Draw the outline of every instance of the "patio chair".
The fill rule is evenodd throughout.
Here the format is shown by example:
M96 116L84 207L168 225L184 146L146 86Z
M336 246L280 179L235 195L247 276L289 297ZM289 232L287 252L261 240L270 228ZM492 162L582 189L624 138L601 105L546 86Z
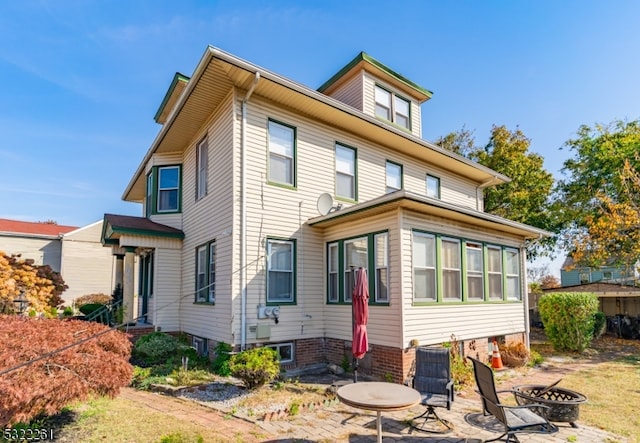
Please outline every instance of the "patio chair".
M450 366L450 353L448 348L426 347L417 347L415 361L415 373L409 384L421 394L421 404L426 407L425 412L411 419L411 426L416 430L433 433L447 433L453 429L453 425L448 421L439 417L435 408L440 407L449 410L454 399L454 389ZM422 419L422 424L415 424Z
M508 390L496 391L495 383L492 369L488 366L478 360L471 357L467 357L473 364L475 378L479 393L482 400L484 415L492 415L504 426L505 432L497 438L484 441L489 442L499 440L506 436L506 442L519 442L516 433L544 433L549 434L557 432L558 428L543 417L534 412L532 408L548 408L548 406L535 403L516 406L511 406L500 403L498 394L505 392L513 393L513 390Z

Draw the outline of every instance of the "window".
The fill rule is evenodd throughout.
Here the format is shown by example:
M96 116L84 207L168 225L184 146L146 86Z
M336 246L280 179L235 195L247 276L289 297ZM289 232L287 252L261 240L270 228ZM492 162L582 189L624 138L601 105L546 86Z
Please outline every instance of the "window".
M333 243L328 245L328 298L329 302L339 302L338 282L339 284L338 278L339 260L338 243Z
M296 133L295 128L270 120L268 124L269 173L269 181L274 183L295 186L295 145Z
M501 247L489 246L487 248L487 268L489 292L489 300L503 300L503 291L502 287L503 283L502 278L502 251Z
M484 282L483 255L482 244L466 243L466 264L467 286L467 298L471 301L484 301Z
M435 236L414 231L413 236L413 263L414 299L422 301L437 301L436 273L436 243Z
M375 274L375 302L389 303L389 283L388 260L388 234L386 233L375 234L374 241L375 248L374 252Z
M390 161L386 161L386 192L388 193L396 191L402 189L402 165Z
M344 271L344 295L343 300L346 302L351 302L353 291L355 287L355 271L361 267L368 271L368 242L366 237L365 237L344 241L345 264ZM367 272L367 276L369 276L369 272Z
M199 246L196 251L196 303L215 303L215 274L216 252L216 244L213 240L212 242Z
M428 174L426 177L426 196L432 198L440 199L440 179L437 177Z
M506 270L506 283L507 295L509 299L514 299L521 300L520 272L520 268L519 251L514 249L505 249L506 257Z
M351 200L356 200L356 153L355 149L340 144L336 144L335 149L336 184L336 196L339 197Z
M147 177L146 201L145 204L145 213L146 217L152 216L153 208L153 174L151 171Z
M289 363L293 362L293 355L294 357L293 348L293 343L283 343L281 344L271 344L266 346L273 349L277 352L279 359L279 363Z
M384 119L392 122L404 128L410 129L410 102L407 100L377 85L375 87L375 115Z
M199 356L208 356L208 351L207 340L208 339L194 336L192 338L192 346L196 351Z
M341 240L327 244L327 303L351 303L353 290L355 286L356 271L362 267L367 273L369 294L370 298L369 303L376 303L385 304L389 303L389 260L388 253L389 249L387 232L378 232L365 235L360 237Z
M295 240L285 240L267 239L267 303L291 303L295 302L295 244Z
M603 274L603 279L606 280L611 280L612 278L612 272L610 271L604 271Z
M167 167L158 167L158 182L157 205L157 212L175 212L179 211L180 185L180 166L169 166Z
M443 300L448 301L457 301L461 300L461 281L460 277L461 271L460 242L455 239L448 239L442 239L442 274L443 296Z
M590 281L590 276L589 272L581 272L579 275L580 280L580 284L588 284Z
M204 139L197 145L196 154L197 173L196 182L196 199L199 199L203 197L207 194L208 180L208 143L206 139Z

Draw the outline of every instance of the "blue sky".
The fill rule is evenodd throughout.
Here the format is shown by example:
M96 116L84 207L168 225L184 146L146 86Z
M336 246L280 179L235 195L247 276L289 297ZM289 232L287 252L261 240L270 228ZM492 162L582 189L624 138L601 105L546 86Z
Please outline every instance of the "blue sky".
M125 187L160 128L152 119L176 71L190 76L208 44L212 45L315 89L362 50L435 94L423 107L423 137L431 140L463 127L475 132L477 141L485 144L492 124L521 129L532 141L531 150L544 156L546 169L559 178L562 163L571 153L560 149L582 124L608 123L616 119L634 120L640 117L640 59L637 54L640 37L640 2L632 1L366 1L105 1L26 1L0 3L0 79L3 89L0 101L0 217L34 221L55 220L59 223L80 226L102 219L104 212L141 215L140 205L120 201Z

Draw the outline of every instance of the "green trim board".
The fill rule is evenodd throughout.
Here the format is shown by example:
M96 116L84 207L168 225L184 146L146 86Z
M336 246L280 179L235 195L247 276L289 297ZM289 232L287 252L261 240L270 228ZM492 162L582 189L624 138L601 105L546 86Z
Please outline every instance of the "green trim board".
M280 237L276 236L266 236L265 253L265 298L267 306L292 305L297 305L297 239L293 238ZM270 271L269 266L269 259L268 246L270 241L292 243L292 267L293 265L292 274L292 300L269 300L269 279L268 275Z
M318 92L323 92L336 82L357 65L361 62L365 62L379 69L388 75L419 93L421 95L425 95L428 99L432 97L433 92L417 84L391 69L371 56L364 52L360 52L358 55L317 89Z
M179 82L189 83L188 82L191 78L178 72L176 72L168 89L155 115L154 114L154 119L158 124L160 116L164 110L164 109L174 92Z

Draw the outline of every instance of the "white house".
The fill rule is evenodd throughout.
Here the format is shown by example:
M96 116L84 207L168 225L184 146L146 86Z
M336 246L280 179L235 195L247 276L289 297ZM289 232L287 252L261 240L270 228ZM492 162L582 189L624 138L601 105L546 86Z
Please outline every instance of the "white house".
M368 270L370 296L368 330L370 347L360 369L379 377L405 378L414 357L413 346L458 341L466 353L485 356L491 339L527 340L527 321L524 241L549 234L545 231L483 212L483 188L507 182L509 178L422 139L421 105L433 94L362 52L316 91L216 48L208 47L190 79L177 73L155 118L162 126L124 192L123 200L142 203L142 218L105 214L103 240L120 259L118 263L129 320L134 316L134 293L140 292L140 315L153 328L187 333L204 353L222 341L240 349L260 345L276 346L286 367L302 367L320 362L340 363L349 354L352 331L351 294L354 267ZM135 257L141 261L139 289L133 286Z

